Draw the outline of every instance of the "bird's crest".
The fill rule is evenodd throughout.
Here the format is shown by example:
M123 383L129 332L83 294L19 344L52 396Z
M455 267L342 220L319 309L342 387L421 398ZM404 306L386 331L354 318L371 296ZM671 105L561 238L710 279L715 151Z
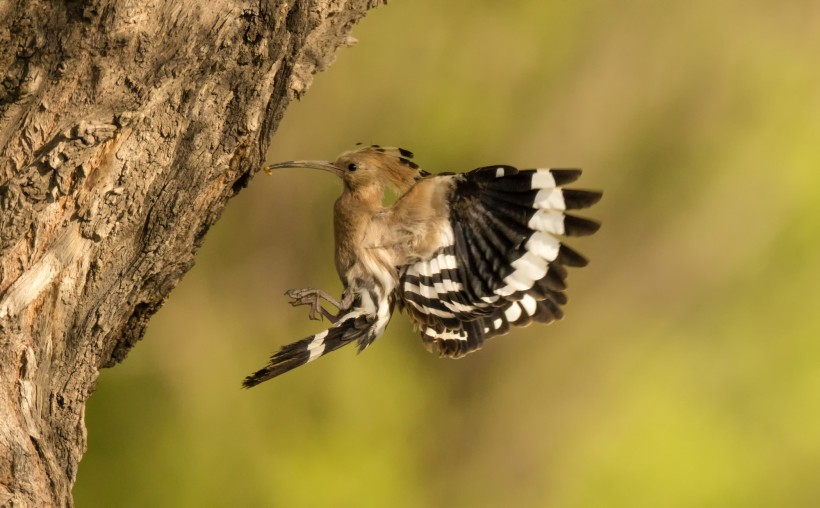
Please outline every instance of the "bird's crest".
M429 172L420 169L420 167L417 163L413 161L414 154L412 151L399 147L386 147L378 145L362 145L362 143L357 143L358 148L353 152L360 153L373 153L382 154L386 156L392 157L397 159L399 163L413 170L417 170L420 177L430 176Z

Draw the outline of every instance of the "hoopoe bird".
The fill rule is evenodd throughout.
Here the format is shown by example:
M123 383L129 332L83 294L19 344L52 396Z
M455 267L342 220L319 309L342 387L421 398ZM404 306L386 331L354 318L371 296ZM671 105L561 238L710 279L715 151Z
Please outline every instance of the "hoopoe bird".
M245 378L243 387L252 387L354 342L360 352L383 334L396 306L406 311L415 324L427 349L442 356L457 358L481 348L485 340L533 322L549 323L564 316L566 267L585 267L587 259L562 243L559 237L593 235L600 223L565 212L589 207L600 200L602 192L563 188L580 177L580 169L519 169L506 165L485 166L463 174L445 173L434 175L420 169L409 150L370 145L341 154L335 161L289 161L264 167L269 174L280 168L315 168L333 173L343 181L343 190L334 207L335 265L344 287L340 301L318 289L288 290L292 305L310 305L310 319L327 318L333 325L328 329L281 348L264 368ZM391 206L382 205L386 189L391 188L400 196ZM336 313L326 310L321 300L336 308Z

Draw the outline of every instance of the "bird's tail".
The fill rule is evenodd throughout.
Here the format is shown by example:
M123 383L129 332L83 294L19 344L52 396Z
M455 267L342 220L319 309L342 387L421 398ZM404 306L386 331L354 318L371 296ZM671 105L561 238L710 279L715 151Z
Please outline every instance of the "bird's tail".
M247 389L309 362L355 341L360 343L372 341L375 337L371 337L378 327L378 315L366 312L360 308L347 313L336 322L333 327L283 347L271 357L268 365L245 378L242 384Z

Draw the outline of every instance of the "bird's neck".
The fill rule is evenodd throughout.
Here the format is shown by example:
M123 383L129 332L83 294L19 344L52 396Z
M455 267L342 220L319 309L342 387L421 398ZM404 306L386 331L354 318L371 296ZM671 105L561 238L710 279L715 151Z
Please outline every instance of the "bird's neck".
M374 213L381 209L385 190L384 184L375 182L364 186L358 186L355 188L346 187L338 200L346 206L364 212L368 211Z
M358 262L365 248L364 242L372 223L373 218L383 211L382 202L384 187L380 185L372 185L365 187L360 187L354 190L346 189L337 200L334 207L334 229L336 249L336 267L339 275L344 282L348 277L350 269Z

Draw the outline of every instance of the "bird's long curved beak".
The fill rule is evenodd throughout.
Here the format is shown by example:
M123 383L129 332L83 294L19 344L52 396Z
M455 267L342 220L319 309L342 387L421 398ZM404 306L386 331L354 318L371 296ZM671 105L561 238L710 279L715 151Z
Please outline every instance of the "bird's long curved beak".
M262 168L267 174L272 174L273 170L287 168L309 168L322 170L331 172L340 177L344 174L336 165L329 161L309 160L305 160L301 161L289 161L267 165Z

